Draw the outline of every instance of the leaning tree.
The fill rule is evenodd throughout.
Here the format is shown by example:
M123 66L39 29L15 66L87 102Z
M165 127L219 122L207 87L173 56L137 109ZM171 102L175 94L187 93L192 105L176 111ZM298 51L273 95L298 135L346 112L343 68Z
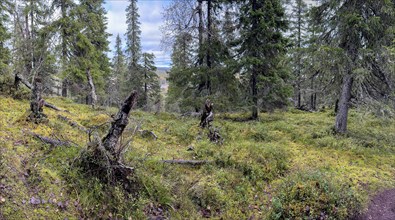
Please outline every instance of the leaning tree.
M378 1L368 0L325 0L317 7L313 8L313 15L315 20L321 24L324 30L321 39L327 44L333 47L336 47L342 50L347 63L342 72L342 82L335 124L335 132L344 134L347 130L347 124L348 112L352 95L353 85L356 79L362 83L370 77L382 79L377 81L377 83L364 83L368 87L381 87L379 82L385 81L384 73L379 69L377 70L366 68L377 61L378 57L378 51L390 43L393 38L393 32L391 35L391 30L394 26L395 16L395 0L389 0ZM362 72L367 73L363 69L367 70L368 74L361 75Z

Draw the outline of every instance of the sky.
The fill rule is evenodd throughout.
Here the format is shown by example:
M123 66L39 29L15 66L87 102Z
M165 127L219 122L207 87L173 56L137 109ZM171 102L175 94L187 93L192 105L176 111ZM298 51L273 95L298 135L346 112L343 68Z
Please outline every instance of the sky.
M160 27L162 24L162 12L167 4L169 4L169 0L139 0L137 5L139 10L140 18L141 37L142 51L143 52L153 53L156 57L155 62L156 67L169 67L171 60L169 51L163 51L160 43L161 39L161 35ZM121 36L123 45L125 48L125 33L127 28L126 19L126 9L130 2L126 0L105 0L105 7L107 11L108 25L108 32L112 34L110 38L110 49L114 51L115 43L115 39L118 33ZM108 54L113 58L113 51Z
M147 52L152 53L156 56L155 63L156 67L170 67L171 63L170 50L164 51L160 43L162 34L160 28L163 22L162 13L166 5L168 5L171 0L138 0L138 7L140 16L141 30L142 31L141 36L142 52ZM129 0L105 0L105 7L107 11L108 25L108 30L112 35L110 38L110 49L114 51L115 43L115 39L118 33L123 40L123 47L125 47L125 33L127 28L126 21L126 14L125 10L129 4ZM305 0L305 2L309 4L313 3L313 0ZM113 58L113 52L109 52L109 57Z

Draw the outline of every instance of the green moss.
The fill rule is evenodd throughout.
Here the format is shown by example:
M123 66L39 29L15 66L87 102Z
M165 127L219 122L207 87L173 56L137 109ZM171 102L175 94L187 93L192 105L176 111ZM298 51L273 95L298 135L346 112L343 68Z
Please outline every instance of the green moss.
M86 146L88 135L58 118L59 114L83 126L94 127L104 125L96 130L103 137L116 109L93 109L89 106L75 104L70 99L48 97L48 101L70 112L57 112L44 108L49 123L38 125L26 122L26 111L29 107L29 102L0 96L0 115L0 158L2 162L0 183L8 187L7 195L0 191L1 196L7 196L7 201L0 205L0 211L6 219L58 219L98 218L145 219L151 207L161 207L164 215L176 219L198 219L208 216L220 219L247 219L253 216L260 219L290 216L304 216L306 205L310 206L310 216L321 210L338 218L348 216L361 206L362 199L378 190L395 186L395 121L376 117L351 110L348 135L337 136L332 133L334 118L330 111L313 113L298 111L262 113L259 121L240 121L248 118L249 114L239 113L216 116L213 125L219 129L224 141L222 145L212 144L207 137L207 131L198 127L199 121L195 118L189 118L167 113L154 114L138 111L131 112L130 122L121 140L121 145L133 138L125 154L125 163L135 168L136 188L140 187L137 194L126 194L121 187L102 183L74 166L75 159ZM73 147L51 147L32 137L29 132L73 142ZM213 162L198 167L165 164L159 161L164 159L207 160ZM34 206L28 203L32 196L70 203L67 209L61 209L55 204ZM132 138L133 131L138 124L140 129L154 132L158 139L142 137L139 132ZM337 207L336 213L331 212L323 203ZM287 198L286 192L293 192ZM339 195L342 190L346 195ZM277 210L270 214L270 210Z

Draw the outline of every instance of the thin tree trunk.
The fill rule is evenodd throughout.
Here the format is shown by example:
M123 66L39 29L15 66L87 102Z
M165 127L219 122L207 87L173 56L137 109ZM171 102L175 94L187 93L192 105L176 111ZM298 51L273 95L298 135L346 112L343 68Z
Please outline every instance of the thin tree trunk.
M62 97L67 97L68 91L68 82L65 78L62 82L62 90L61 94L62 92Z
M90 104L94 108L97 102L97 97L93 80L90 70L90 68L89 67L86 71L86 75L87 77L88 83L90 90L90 92L88 96L87 104Z
M312 77L311 80L311 87L312 93L310 97L310 106L311 110L316 110L315 101L315 96L316 92L315 94L314 81L314 77Z
M148 111L148 93L147 78L148 80L147 71L147 64L145 64L144 69L145 69L144 72L144 100L145 104L144 107L145 111ZM146 58L147 57L143 58L146 59ZM145 61L146 63L146 60Z
M198 59L198 63L200 67L201 66L203 65L203 60L204 56L203 51L203 17L202 4L202 0L198 0L198 8L199 24L198 28L199 40Z
M211 0L207 0L207 47L206 54L207 66L209 70L207 72L207 80L206 84L209 96L211 93L211 87L210 70L212 66L211 57L211 45L212 31L211 22L212 24L211 11L212 9Z
M67 52L67 46L66 37L67 35L66 30L65 23L63 20L62 25L61 37L62 57L62 70L64 71L66 66ZM67 97L68 91L68 83L67 79L63 79L62 84L62 95L63 97ZM62 18L65 19L67 18L65 0L62 0L61 3L61 10Z
M297 108L300 109L301 107L301 95L300 86L298 82L297 89Z
M257 69L256 65L253 65L252 67L251 82L252 102L252 119L257 119L258 117L258 99L257 94L258 96L257 81ZM252 22L252 30L256 30L258 27L258 22L255 17L254 20ZM254 13L257 9L256 0L252 0L252 10ZM252 47L254 57L258 58L258 54L256 54L255 50L257 49L253 48Z
M353 76L350 74L348 74L343 77L343 81L341 94L338 106L338 109L336 117L335 126L335 131L338 133L345 133L347 130L347 122L349 106L349 102L351 97L351 91L353 83Z
M257 92L258 94L257 85L257 74L255 68L256 67L252 67L254 68L253 70L251 82L252 90L252 99L253 103L252 108L252 119L257 119L258 117L258 101Z

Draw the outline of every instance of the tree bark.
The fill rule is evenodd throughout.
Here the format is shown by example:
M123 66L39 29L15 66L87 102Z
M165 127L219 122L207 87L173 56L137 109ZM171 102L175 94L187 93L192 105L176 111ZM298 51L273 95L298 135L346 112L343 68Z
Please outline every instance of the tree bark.
M95 87L92 76L90 70L90 68L89 67L86 71L86 75L88 82L88 83L90 90L88 97L87 102L88 105L92 105L93 109L94 108L97 102L97 97L95 89Z
M198 63L200 67L201 66L203 65L204 54L203 53L203 17L202 4L202 0L198 0L198 8L199 24L198 28L199 40L198 59Z
M160 162L174 164L190 165L194 166L201 165L209 163L213 162L212 161L202 160L163 160Z
M42 118L45 118L46 116L43 112L43 107L45 103L41 96L42 90L42 86L41 77L40 79L37 75L33 82L33 87L31 97L30 108L31 112L29 116L28 115L28 120L33 121L37 123L40 123Z
M351 91L353 83L353 76L350 74L348 74L343 77L343 81L341 94L340 99L338 105L338 109L336 117L335 126L335 131L342 134L346 132L347 130L347 122L349 106L349 102L351 97Z
M137 92L135 91L134 90L124 102L120 110L115 117L114 121L113 121L108 133L102 140L103 146L104 148L117 158L119 152L116 151L116 147L117 143L123 132L128 123L128 117L131 109L132 109L136 102L137 98Z
M316 110L316 102L315 104L316 98L315 99L316 95L316 94L314 86L314 77L312 77L311 80L311 87L312 93L310 97L310 106L311 110L314 110L312 111Z
M207 80L206 84L209 96L210 94L211 96L211 87L210 70L212 66L211 55L211 47L212 29L212 20L211 16L212 4L211 0L207 0L207 43L206 56L207 66L209 70L207 72L206 80Z
M28 89L32 90L33 87L32 86L29 82L21 77L17 74L15 76L15 80L14 84L17 90L18 86L19 88L19 83L22 82ZM55 110L58 111L63 111L57 107L56 106L45 101L44 102L44 106Z
M67 97L68 91L68 83L66 79L65 78L62 82L62 93L61 91L62 97Z
M257 66L253 64L252 67L251 82L252 102L252 115L251 117L253 120L258 119L258 99L257 94L258 96L257 81ZM252 30L256 30L258 27L258 22L255 16L252 22ZM257 9L256 0L252 0L252 10L254 13ZM253 49L254 52L253 56L257 58L258 56L258 54L256 54L255 49Z

